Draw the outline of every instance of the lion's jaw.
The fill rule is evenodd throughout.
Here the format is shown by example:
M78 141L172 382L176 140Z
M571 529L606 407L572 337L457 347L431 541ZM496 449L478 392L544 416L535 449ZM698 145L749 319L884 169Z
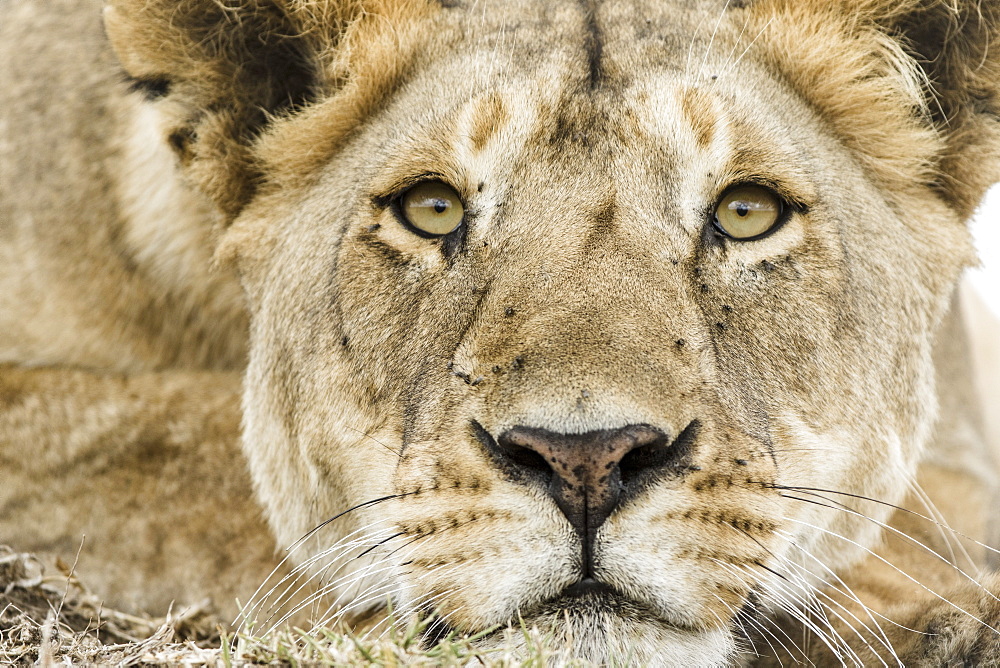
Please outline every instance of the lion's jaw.
M815 489L899 501L930 431L935 411L929 346L964 258L952 251L968 244L952 213L925 191L885 192L799 96L748 58L732 64L724 30L696 74L681 50L650 58L659 36L639 30L640 17L603 25L600 81L580 55L550 43L560 31L586 30L579 15L556 12L546 18L523 15L518 40L536 40L547 55L538 62L518 62L500 47L478 50L470 44L500 44L502 17L457 18L443 28L435 59L421 63L376 121L364 126L292 205L263 195L238 219L230 235L267 238L239 259L254 314L247 388L245 450L278 540L289 545L318 523L361 504L326 528L314 552L348 538L348 549L331 551L337 591L349 591L361 605L393 600L398 611L439 613L447 627L470 633L509 623L540 624L591 658L629 657L690 664L722 663L736 650L741 610L779 605L797 587L774 577L778 568L808 581L857 558L877 539L876 523L808 503ZM497 443L512 430L530 428L566 436L621 430L639 424L662 432L677 456L656 468L634 465L607 520L582 537L549 492L551 474L497 461ZM723 240L711 231L709 212L720 191L747 178L772 183L797 204L780 230L753 243ZM403 226L387 201L401 186L430 174L450 184L466 200L465 232L449 243L421 238ZM652 20L685 31L663 8ZM605 586L579 595L580 580ZM934 228L935 240L913 232ZM887 318L886 302L902 317Z

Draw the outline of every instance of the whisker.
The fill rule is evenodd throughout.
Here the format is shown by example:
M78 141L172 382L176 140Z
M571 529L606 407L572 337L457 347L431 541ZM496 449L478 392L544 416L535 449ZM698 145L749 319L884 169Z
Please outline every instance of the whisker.
M939 594L917 580L901 569L873 551L846 537L829 530L804 521L791 518L785 518L789 521L795 522L840 539L855 546L871 555L910 581L962 614L996 633L1000 634L999 630Z
M801 501L843 512L868 520L880 527L902 537L947 565L996 601L1000 602L1000 598L981 585L978 581L955 564L911 536L887 524L856 511L833 500L828 499L817 494L815 495L837 505L833 506L794 496L782 494L783 497Z
M720 79L728 75L742 60L757 41L771 24L774 20L773 16L761 29L750 43L737 59L723 72L719 76Z
M890 652L900 666L902 665L895 651L881 627L872 619L879 632L876 632L856 615L826 593L820 588L813 586L807 578L800 574L791 574L801 587L808 588L811 596L815 598L816 602L836 617L846 626L872 651L882 664L888 668L888 665L871 644L850 621L837 611L837 608L857 623L875 638ZM830 589L839 590L801 565L786 559L785 564L793 568L802 571L807 575L818 580ZM871 610L855 596L851 596L855 601L871 616ZM821 597L829 602L821 601Z
M375 549L396 538L403 536L408 535L405 531L399 531L376 543L372 545L363 552L354 558L361 558L365 556Z
M698 74L702 75L719 29L725 17L729 7L731 0L726 0L725 4L719 16L712 34L701 64L699 68Z
M780 657L772 644L767 640L767 636L773 638L784 650L789 657L795 657L796 652L802 656L805 661L814 666L816 665L809 658L803 649L798 646L779 624L768 616L766 616L761 619L746 617L747 621L751 622L761 633L763 638L770 648L775 657ZM779 631L789 642L795 650L795 652L789 650L787 645L776 635L774 631L768 628L765 623L769 624ZM784 666L783 662L778 658L779 665Z
M331 568L337 563L341 562L333 572L333 577L348 564L342 560L350 550L365 545L372 539L380 535L377 533L347 542L339 542L330 548L319 553L297 567L293 573L282 579L282 583L294 576L295 577L272 603L270 609L274 611L270 614L263 624L269 623L277 613L280 607L291 600L306 587L319 578L326 577ZM315 563L336 553L338 554L326 566L313 572L309 577L302 579L302 574ZM323 587L312 594L300 605L295 608L296 612L322 597L328 589ZM281 584L279 583L259 602L257 610L270 599L272 592ZM292 590L297 582L299 586Z
M693 53L693 49L705 20L707 15L702 15L698 22L698 24L692 32L692 37L690 42L682 80L686 82L689 81L691 61Z
M291 610L284 614L278 621L271 625L269 632L282 625L293 616L326 595L334 591L345 583L344 590L330 606L336 606L350 590L353 585L374 573L386 572L394 569L395 565L385 566L377 562L355 572L324 585L314 594L305 601L297 605ZM381 568L373 568L377 566Z
M267 583L284 565L296 550L319 531L334 521L346 515L359 509L376 505L380 503L405 497L417 493L415 492L388 495L366 501L358 504L324 521L309 531L285 549L286 554L264 580L251 597L244 608L233 621L234 626L242 617L238 630L242 631L249 618L244 612L260 605L253 603ZM297 566L293 571L270 590L269 594L273 592L274 587L278 586L299 569Z
M811 630L814 635L822 640L831 650L835 655L840 656L840 652L834 645L835 639L831 637L813 621L809 619L796 603L788 598L787 593L783 593L762 582L763 589L758 594L763 598L768 598L779 608L792 618L799 621L805 629ZM764 618L767 622L771 624L783 634L802 656L804 660L808 661L811 665L815 665L804 648L798 646L788 635L777 621L768 616ZM783 643L779 642L791 658L795 656ZM727 564L731 569L735 569L735 565ZM806 604L808 608L814 607Z
M309 633L314 633L323 628L335 625L341 621L351 611L365 610L371 604L379 600L391 601L393 597L409 586L396 582L381 581L370 586L360 593L347 605L339 607L330 606L318 617ZM373 609L377 609L376 605Z
M992 553L1000 555L1000 549L994 548L956 530L945 523L940 523L933 519L913 510L877 499L857 494L828 489L785 485L755 481L751 482L766 488L782 491L823 493L848 497L870 502L897 510L919 518L936 525ZM839 503L831 499L825 499L832 503Z
M409 617L417 614L421 609L425 609L433 603L449 596L452 596L461 592L461 588L452 588L433 594L429 593L415 599L405 606L401 607L399 613L401 618ZM389 629L387 628L380 633L378 640L381 640L384 635ZM438 611L432 611L431 615L444 616ZM462 609L463 606L452 612L456 612Z
M438 596L445 596L452 590L447 590L436 594L425 594L407 602L402 602L397 601L393 611L393 616L398 620L414 617L422 605ZM416 585L411 583L400 587L401 592L414 589ZM382 623L388 621L387 619L372 627L366 634L366 637L371 635ZM386 627L380 634L378 640L381 640L385 632L389 631L392 627Z
M840 585L835 585L825 580L800 564L790 561L788 563L807 572L830 588L844 595L865 609L870 619L884 633L874 616L902 630L928 636L927 633L911 628L899 623L872 609L861 601L860 597L830 568L804 548L796 544L791 536L786 536L780 533L775 533L781 537L808 557L813 560L833 577Z
M728 625L715 611L708 609L706 610L718 621L720 629L731 628L734 624L739 626L743 633L743 638L735 638L738 644L737 649L737 653L746 653L752 651L756 657L760 657L755 644L738 618L738 611L718 595L713 592L712 595L730 614L731 621ZM745 640L749 644L749 648L744 645L740 646L739 643Z
M366 578L393 570L398 567L386 558L382 558L365 565L357 570L335 578L327 582L305 600L290 611L273 626L279 626L291 616L311 605L316 603L329 594L341 588L341 593L326 607L328 611L338 606L345 597L351 595L352 588L356 588ZM354 561L359 557L355 556L346 562L341 564L333 574L337 575L350 561ZM352 542L357 547L370 540L372 535ZM318 575L327 573L328 568L313 575L310 580L315 579ZM353 608L353 602L343 606L345 611ZM342 551L342 555L337 559L343 559L346 551ZM273 619L273 614L267 621Z
M796 644L794 640L787 634L780 624L769 616L764 616L761 620L757 620L756 626L763 631L767 629L762 625L765 621L773 626L788 640L801 656L805 660L814 665L804 650ZM714 560L717 564L733 573L739 578L744 575L751 580L759 580L753 574L748 572L746 566L738 566L718 560ZM772 597L780 608L784 610L791 616L797 619L801 618L800 612L788 610L785 603L778 600L774 594L766 591L760 591L760 595L767 595ZM790 658L796 655L772 632L768 631L771 635L783 648ZM788 580L782 574L775 574L783 580ZM787 605L797 608L797 607L786 599ZM808 620L803 619L803 624L811 624ZM759 583L766 588L767 583ZM761 565L758 561L755 565ZM817 631L818 635L823 632Z
M323 585L329 592L341 588L341 592L329 607L337 606L346 597L350 596L352 588L357 589L364 579L377 574L386 573L396 569L398 565L386 559L382 559L370 563L353 572L344 575Z
M388 553L386 557L390 557L393 555L399 550L409 546L418 541L433 536L439 536L447 531L465 527L479 520L476 519L472 519L457 524L451 525L432 533L425 533L416 535L410 540L397 548L393 551Z
M412 492L400 493L388 495L360 503L324 521L312 529L286 550L294 550L303 542L314 535L318 531L331 523L344 516L359 509L376 505L383 502L394 500L417 494L417 490Z
M350 426L347 426L347 428L363 436L368 438L398 457L402 457L402 451L397 450L373 437L372 435L368 433Z
M397 592L401 592L413 588L414 585L400 582L397 582ZM389 557L399 551L400 547L388 555L386 555L378 562L374 565L389 563ZM329 615L332 610L337 607L340 600L344 595L343 593L341 596L328 607L326 615ZM409 613L404 606L398 609L397 612L401 615L408 615ZM367 571L359 577L358 581L364 577L367 577L372 574L372 571ZM349 604L349 607L355 607L358 605L356 599ZM398 565L391 565L382 570L398 568ZM370 586L369 589L357 596L362 596L373 589ZM404 554L403 556L404 560L411 556L410 554ZM426 574L422 574L418 579L422 578ZM347 610L346 606L340 610ZM457 564L451 568L457 568ZM352 584L348 586L354 586L353 582ZM340 614L342 617L342 611ZM373 586L378 586L378 584Z
M733 525L727 525L736 530L755 542L759 546L768 553L777 561L794 567L798 567L795 563L785 557L780 557L771 550L765 546L758 540L747 532ZM817 590L807 581L801 577L793 574L797 582L799 582L803 589L808 592L814 597L818 594L823 594L818 590ZM753 564L770 573L781 580L788 581L788 577L781 573L772 569L759 561L754 561ZM841 606L840 607L848 614L853 617L863 626L871 632L865 624L858 619L851 613ZM836 611L830 610L849 626L852 626L838 614L837 615ZM895 656L895 653L891 646L886 646ZM867 644L867 641L858 633L860 639ZM867 607L858 600L857 602L861 604L867 611ZM806 568L806 572L812 574ZM831 603L833 600L831 597Z
M826 626L843 642L843 638L833 628L826 615L826 611L828 610L850 627L851 625L836 612L817 598L817 594L823 594L806 580L799 575L792 573L786 576L757 561L751 563L765 570L775 576L784 583L791 584L793 579L798 585L800 590L809 597L809 602L803 601L808 609L821 618ZM797 566L785 557L779 557L772 552L768 550L776 560L790 566ZM866 640L858 634L860 639L867 644Z
M346 587L344 593L327 608L327 612L323 615L320 623L325 624L332 620L338 620L342 618L348 608L355 608L374 599L385 597L387 593L394 591L397 599L400 593L413 588L414 585L398 582L394 585L390 583L378 583L370 587L356 596L348 606L344 606L337 610L340 601L347 592ZM397 613L404 618L415 612L421 605L425 605L427 599L424 597L398 607ZM411 546L416 539L414 539L394 549L382 557L375 565L388 563L392 556ZM459 568L459 564L453 564L443 571L440 567L418 575L418 580L433 574L439 577ZM394 568L398 566L388 566L378 571L367 570L360 574L347 586L354 587L356 583L376 572ZM380 542L379 546L405 534L400 532ZM402 555L402 560L407 563L414 550ZM415 538L425 538L433 534L424 534Z
M794 619L798 619L805 629L812 631L835 655L843 661L844 651L860 664L860 660L846 641L831 623L826 608L816 596L815 591L809 584L796 577L799 587L795 589L786 588L786 585L791 585L791 580L786 576L783 582L771 584L764 583L763 593L778 603L779 607ZM814 616L819 621L813 621L810 616ZM775 626L781 627L775 619Z
M753 625L760 633L761 637L771 650L773 656L777 658L780 666L784 665L774 647L767 636L773 638L785 651L790 657L795 655L771 630L764 626L763 621L773 622L767 618L759 619L749 614L743 614L740 610L735 610L717 595L713 594L717 599L733 613L733 619L735 623L739 624L758 657L760 656L751 636L743 624L743 620ZM808 658L796 645L783 629L776 625L776 627L808 662ZM715 560L721 565L731 568L731 564ZM755 605L755 612L758 612Z
M944 526L949 527L944 516L916 480L910 480L909 485L911 490L918 498L930 517L934 518L935 522L939 523L937 527L940 536L951 554L951 562L957 564L958 560L954 548L955 544L972 568L977 568L976 564L962 542L956 538L956 533L952 530L946 533Z
M899 658L887 635L875 616L903 630L910 631L915 631L888 618L867 606L853 590L829 567L803 547L798 545L792 538L776 531L775 535L782 539L811 559L836 579L840 586L832 584L803 565L786 558L787 565L802 571L811 577L816 579L829 589L837 592L858 604L865 612L877 631L873 629L841 604L821 590L817 588L817 594L822 595L854 619L866 630L879 640L899 663Z
M378 533L367 535L359 539L349 540L354 536L365 531L378 524L386 522L388 520L377 520L348 534L329 547L321 551L297 565L263 595L258 603L258 607L271 598L277 588L289 580L298 581L303 571L310 569L312 565L336 552L345 552L351 548L364 544L369 540L376 537ZM325 572L340 556L338 556L327 566L319 571ZM278 599L279 602L289 590L287 588ZM266 584L267 580L257 590L259 591Z
M752 652L756 658L760 658L761 655L751 635L744 624L739 611L735 609L718 595L713 593L713 597L717 599L722 606L730 613L732 621L730 625L738 627L742 634L742 637L738 638L737 653L742 654ZM712 615L719 621L721 625L725 626L721 618L712 611ZM767 638L763 637L764 641L771 647L772 654L777 655Z
M360 610L368 610L368 615L381 608L388 610L392 609L395 598L406 590L410 586L397 583L391 585L383 583L378 586L373 586L366 589L361 598L347 606L337 609L328 609L321 618L316 621L313 628L317 630L341 624L349 613ZM391 630L401 618L394 614L390 617L386 615L376 622L362 635L362 639L368 639L372 630L388 623L386 630ZM384 605L377 605L376 601L384 601Z
M854 651L834 627L827 617L821 605L813 599L811 604L799 601L815 614L819 621L814 621L797 605L794 591L782 591L766 583L761 593L773 601L792 618L797 620L815 636L829 648L831 652L843 662L845 654L859 666L864 665Z
M730 52L727 56L722 69L727 69L732 60L749 24L750 17L747 14L744 18L744 22L740 32L733 44L733 46Z

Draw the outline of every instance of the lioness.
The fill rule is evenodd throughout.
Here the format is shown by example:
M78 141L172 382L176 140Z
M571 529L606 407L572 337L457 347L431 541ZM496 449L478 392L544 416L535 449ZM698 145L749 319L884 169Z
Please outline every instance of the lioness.
M525 642L509 624L544 628L567 653L596 661L685 666L793 662L927 665L1000 663L1000 577L987 571L996 547L998 471L982 425L957 281L974 256L965 222L1000 171L1000 2L992 0L106 0L27 0L0 2L0 542L69 560L113 602L152 609L209 595L229 613L253 594L289 545L302 574L324 578L323 605L356 617L391 605L397 615L438 612L426 634L483 632L483 645Z

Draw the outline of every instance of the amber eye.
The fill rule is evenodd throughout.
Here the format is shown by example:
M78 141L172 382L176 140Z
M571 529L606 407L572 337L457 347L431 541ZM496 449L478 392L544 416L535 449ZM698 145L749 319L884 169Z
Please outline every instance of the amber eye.
M400 200L400 210L406 221L417 231L430 236L443 236L455 230L462 223L464 215L464 206L458 194L450 186L438 181L427 181L413 186L403 194Z
M773 192L761 186L748 185L735 188L727 192L717 206L715 213L715 226L726 236L740 240L749 240L762 236L773 228L779 220L783 211L782 200Z

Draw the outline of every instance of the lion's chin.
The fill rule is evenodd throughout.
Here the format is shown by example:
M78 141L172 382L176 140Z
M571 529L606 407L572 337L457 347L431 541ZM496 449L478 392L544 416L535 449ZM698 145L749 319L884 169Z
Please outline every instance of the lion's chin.
M476 644L484 649L508 652L522 657L537 654L556 664L575 658L602 664L675 666L716 666L729 665L734 657L736 647L729 629L706 630L679 627L660 618L649 608L620 594L608 586L592 581L583 581L552 598L522 612L519 623L480 639Z

